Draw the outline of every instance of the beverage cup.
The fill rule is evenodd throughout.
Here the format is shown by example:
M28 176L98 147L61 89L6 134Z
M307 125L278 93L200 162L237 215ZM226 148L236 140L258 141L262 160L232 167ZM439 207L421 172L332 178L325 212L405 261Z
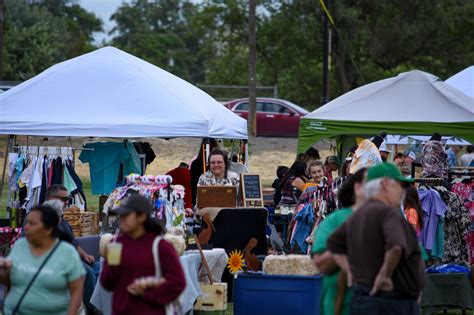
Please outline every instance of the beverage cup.
M107 245L107 262L109 266L119 266L121 262L122 247L122 243L113 242L108 244Z

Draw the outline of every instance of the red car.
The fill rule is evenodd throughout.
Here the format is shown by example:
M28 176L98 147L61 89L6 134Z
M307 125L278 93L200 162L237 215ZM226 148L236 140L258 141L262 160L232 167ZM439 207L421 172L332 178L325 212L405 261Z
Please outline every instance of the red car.
M257 136L297 137L298 134L300 118L309 113L307 110L286 100L271 98L257 98L256 110L257 114ZM248 98L231 100L223 105L228 108L238 115L246 119L248 116L248 107L249 105Z

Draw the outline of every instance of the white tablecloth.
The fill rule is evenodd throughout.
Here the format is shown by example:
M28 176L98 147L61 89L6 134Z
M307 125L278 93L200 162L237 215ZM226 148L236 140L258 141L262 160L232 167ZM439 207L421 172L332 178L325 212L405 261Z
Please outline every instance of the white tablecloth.
M205 250L203 251L210 270L213 276L214 281L220 282L224 271L226 267L228 257L224 249L220 248L216 248L211 250ZM202 266L201 266L199 274L199 281L201 282L208 283L208 278L206 272ZM186 254L200 255L198 250L194 250L192 251L187 251Z
M186 283L186 288L180 297L180 301L183 312L187 312L191 311L197 298L201 293L201 292L198 280L199 278L198 273L201 260L198 250L194 251L187 251L184 255L179 258L185 275ZM215 281L220 282L227 263L227 256L224 249L214 249L212 250L205 250L203 251ZM91 299L92 304L105 315L111 315L112 297L112 293L107 291L102 286L98 280ZM201 271L202 277L201 275L202 282L208 282L206 274Z

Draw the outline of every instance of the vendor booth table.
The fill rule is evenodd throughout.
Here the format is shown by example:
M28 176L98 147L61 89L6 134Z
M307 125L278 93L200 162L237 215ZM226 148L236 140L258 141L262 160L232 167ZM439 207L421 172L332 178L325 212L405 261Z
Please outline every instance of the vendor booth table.
M474 310L474 296L470 280L467 274L463 273L433 273L426 275L426 280L425 287L422 293L421 306L424 314L435 314L440 311L445 311L449 309L461 309L463 314L465 314L465 310Z

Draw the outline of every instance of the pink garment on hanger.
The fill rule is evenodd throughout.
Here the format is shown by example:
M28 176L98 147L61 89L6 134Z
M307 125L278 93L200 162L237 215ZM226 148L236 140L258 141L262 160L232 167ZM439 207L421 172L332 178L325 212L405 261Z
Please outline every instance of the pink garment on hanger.
M48 176L47 178L48 182L47 184L48 188L51 186L52 182L53 172L52 161L49 161L48 166Z

